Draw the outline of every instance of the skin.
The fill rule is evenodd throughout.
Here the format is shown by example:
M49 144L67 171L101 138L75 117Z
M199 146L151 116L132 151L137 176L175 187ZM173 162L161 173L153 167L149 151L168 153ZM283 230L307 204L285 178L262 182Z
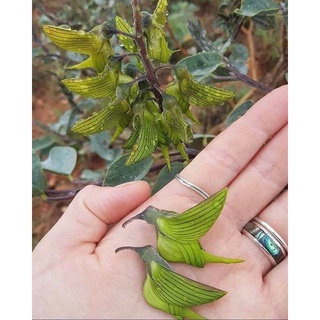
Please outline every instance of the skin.
M246 223L257 216L274 228L287 243L288 237L287 191L283 191L288 182L287 157L287 85L276 89L260 100L243 116L220 134L181 172L181 176L200 187L211 195L228 185L228 194L224 208L217 222L201 240L202 247L211 254L246 259L243 263L231 265L217 264L208 264L202 269L176 263L171 265L175 271L193 279L227 291L227 295L216 302L192 308L205 317L213 319L282 319L288 317L288 258L274 268L265 254L248 238L240 232ZM124 221L151 205L161 209L182 212L203 200L197 193L181 184L175 179L151 198L148 183L140 181L113 187L88 186L83 189L71 203L62 217L33 250L33 318L69 319L74 318L154 318L172 318L172 316L149 306L143 298L142 287L146 273L144 264L134 252L122 251L116 254L115 249L121 246L143 246L149 244L156 245L156 234L153 227L142 221L131 222L125 229L120 226Z

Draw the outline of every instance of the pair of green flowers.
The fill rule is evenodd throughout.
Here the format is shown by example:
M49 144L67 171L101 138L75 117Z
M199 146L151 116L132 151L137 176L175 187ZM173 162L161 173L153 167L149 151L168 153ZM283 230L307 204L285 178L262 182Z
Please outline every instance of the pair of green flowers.
M117 249L116 252L125 249L130 249L139 254L141 258L146 264L147 274L143 289L145 299L150 305L173 315L178 319L189 318L204 318L190 309L191 307L208 303L215 301L224 296L227 292L190 279L179 274L175 273L167 261L185 263L193 266L202 268L207 263L238 263L244 261L240 259L233 259L216 256L210 254L203 249L199 241L202 236L206 234L218 218L224 205L227 194L227 187L197 205L180 214L170 211L164 210L160 210L152 206L147 207L143 212L126 221L123 225L124 227L133 220L143 220L150 224L154 225L157 233L157 251L153 246L149 245L142 247L122 247Z

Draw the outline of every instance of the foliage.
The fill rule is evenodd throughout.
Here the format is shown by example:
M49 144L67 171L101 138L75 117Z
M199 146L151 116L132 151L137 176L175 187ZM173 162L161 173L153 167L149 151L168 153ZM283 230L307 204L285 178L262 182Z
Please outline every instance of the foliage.
M38 10L39 16L33 28L33 63L35 80L51 77L69 103L70 109L63 112L57 122L47 125L36 123L46 134L33 139L33 196L40 196L44 199L55 200L54 190L48 191L47 171L65 175L74 182L73 171L81 163L83 168L78 177L85 184L113 185L136 179L145 179L151 183L154 193L175 177L173 173L181 171L215 134L206 131L210 121L222 126L220 131L245 113L254 101L247 98L264 94L284 82L287 69L286 44L288 2L265 0L258 3L250 0L222 0L218 5L213 1L186 1L140 1L146 9L141 11L139 1L77 0L71 4L67 2L62 9L56 5L40 1L33 1L34 10ZM257 67L252 59L254 45L270 52L268 68L260 81L254 72ZM195 16L200 7L211 6L216 12L214 22L205 29ZM84 165L91 153L98 155L106 165L93 171Z

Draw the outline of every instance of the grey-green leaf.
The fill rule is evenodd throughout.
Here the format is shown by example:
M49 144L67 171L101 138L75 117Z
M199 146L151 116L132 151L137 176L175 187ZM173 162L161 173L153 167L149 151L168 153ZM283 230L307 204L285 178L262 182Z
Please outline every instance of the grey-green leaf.
M81 179L89 181L98 181L103 179L105 174L105 170L101 170L101 169L96 170L84 169L81 174L80 176L80 180Z
M271 0L242 0L240 9L236 9L234 12L240 15L246 16L248 17L252 17L259 14L262 15L268 15L273 14L279 10L279 6Z
M35 151L33 149L32 156L32 197L43 195L47 188L47 181L42 168L40 159L39 158Z
M89 136L90 141L93 148L96 153L102 158L108 161L113 160L109 157L111 157L109 145L110 147L111 138L110 134L105 131L100 133Z
M77 157L77 153L75 149L71 147L65 146L67 147L62 147L58 146L51 149L48 157L45 161L41 162L41 165L43 169L59 174L66 175L70 175L74 169L76 164Z
M49 126L52 130L62 135L66 135L68 132L68 131L72 126L76 120L77 112L75 109L71 109L73 110L68 110L62 115L58 121L58 122L49 125Z
M43 150L51 146L55 143L57 139L52 135L47 135L49 136L43 136L39 138L35 139L32 140L32 149L35 151Z
M192 3L180 1L179 2L171 4L170 13L168 17L168 22L173 33L176 39L181 43L186 42L190 33L188 29L188 21L194 19L194 13L198 8Z
M226 127L230 126L231 124L242 116L253 106L254 102L252 100L248 100L244 102L231 112L226 121Z
M247 74L248 69L247 68L247 61L249 56L249 52L246 46L243 45L239 43L233 43L231 47L232 52L230 56L229 57L229 61L235 68L239 70L241 74Z
M126 165L126 162L130 154L125 154L116 160L109 166L105 177L103 182L103 186L115 186L126 182L140 180L144 178L149 171L154 161L154 157L150 156L138 162L134 163L130 165Z
M100 157L108 162L112 162L116 159L121 155L123 151L122 148L110 148L111 138L109 132L105 131L98 134L93 135L89 136L90 142L91 140L91 145L94 150Z
M171 165L171 173L168 169L168 168L167 164L166 166L162 168L152 189L152 196L166 185L172 180L173 180L176 174L181 172L184 167L183 163L179 162L173 162Z
M189 72L194 76L197 81L201 81L205 78L209 76L220 66L224 65L222 57L218 53L214 52L202 52L183 59L178 62L177 65L185 65Z

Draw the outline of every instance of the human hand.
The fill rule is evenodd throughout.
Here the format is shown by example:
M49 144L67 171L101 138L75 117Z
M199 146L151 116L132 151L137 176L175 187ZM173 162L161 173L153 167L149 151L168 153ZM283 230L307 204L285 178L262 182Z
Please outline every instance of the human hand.
M278 319L287 317L287 258L274 267L254 242L240 232L245 224L257 216L269 224L287 241L287 191L282 191L287 184L287 85L275 90L259 101L242 117L221 133L181 172L181 176L200 187L211 195L228 185L228 196L220 217L207 234L200 239L204 250L216 255L246 259L243 263L230 265L218 264L207 264L201 270L184 264L170 264L175 271L188 277L229 292L218 301L191 309L206 317L219 319L236 318L259 318ZM136 254L129 251L115 253L115 249L122 246L143 246L147 244L156 244L156 235L153 227L142 221L134 221L124 229L120 226L123 222L152 204L157 208L181 212L204 200L197 193L174 180L150 199L148 183L142 182L130 183L113 188L91 186L84 188L72 202L62 217L33 251L33 318L172 318L172 316L149 306L143 298L142 287L146 274L143 263Z

